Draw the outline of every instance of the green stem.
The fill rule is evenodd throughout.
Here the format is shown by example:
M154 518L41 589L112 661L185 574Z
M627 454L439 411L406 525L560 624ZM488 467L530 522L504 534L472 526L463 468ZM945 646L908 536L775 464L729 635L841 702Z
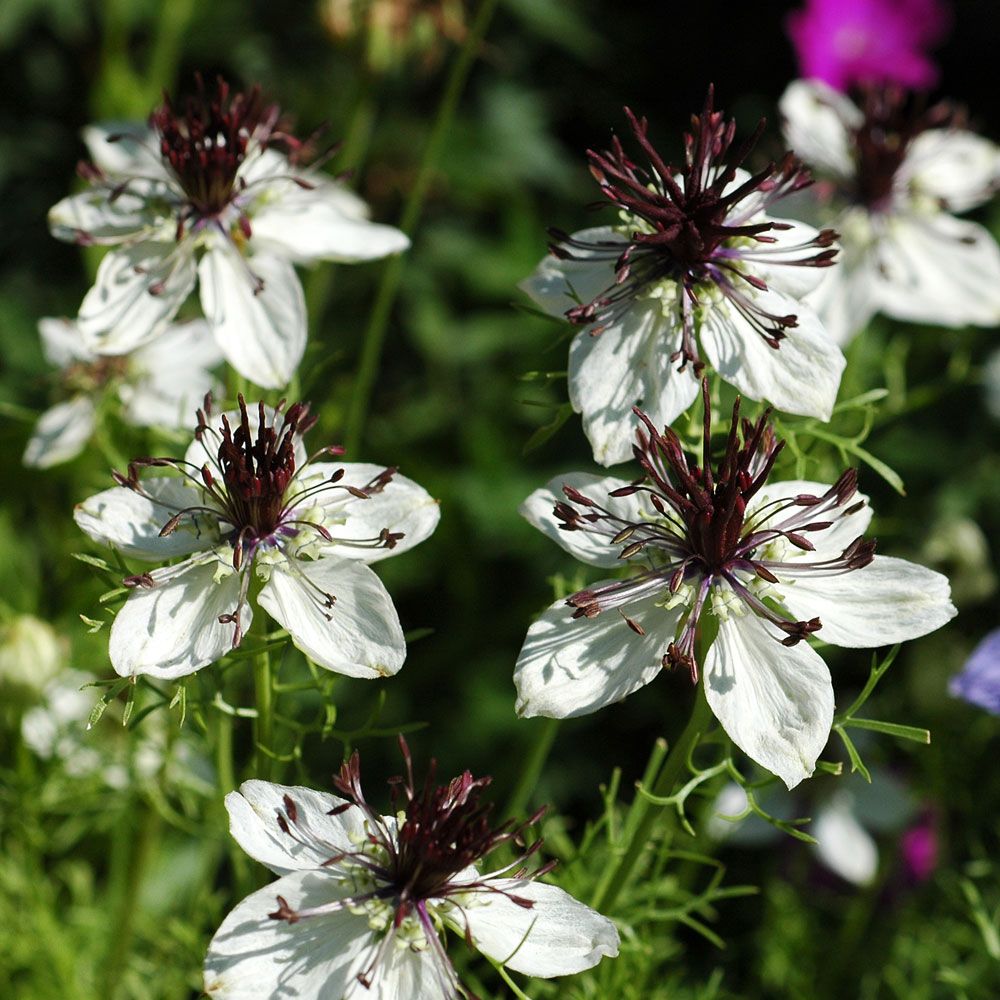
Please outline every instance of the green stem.
M534 726L535 730L533 742L515 788L507 802L503 812L503 816L517 819L521 817L525 810L535 789L558 732L560 720L547 718Z
M480 49L490 22L498 4L498 0L482 0L472 27L453 64L429 139L415 180L404 206L399 228L412 237L417 226L444 141L450 128L473 61ZM347 416L345 441L348 454L354 455L358 452L371 393L378 370L384 341L391 313L399 289L404 257L396 255L385 264L380 284L365 333L358 373Z
M220 710L216 710L215 757L219 789L218 806L220 810L225 796L237 788L233 756L233 738L234 716ZM232 868L235 884L240 887L246 887L248 883L248 865L246 856L235 840L227 836L229 858Z
M658 821L668 807L645 801L646 807L635 827L623 854L600 885L591 904L595 909L610 911L648 846L651 835ZM665 797L672 793L685 772L689 755L705 729L710 713L704 694L703 684L696 687L696 697L688 723L670 752L650 791L654 796Z
M271 774L272 758L267 751L273 752L274 706L273 684L269 649L265 649L255 657L254 671L255 698L257 715L254 721L255 765L255 777L264 780L270 780Z

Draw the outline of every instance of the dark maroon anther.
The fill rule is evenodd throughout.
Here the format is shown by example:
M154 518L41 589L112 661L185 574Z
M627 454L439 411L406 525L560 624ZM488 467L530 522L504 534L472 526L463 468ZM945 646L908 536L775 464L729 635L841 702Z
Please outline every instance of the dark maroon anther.
M684 160L680 166L665 162L648 137L648 122L625 108L631 131L645 158L645 167L632 160L616 135L609 151L588 150L590 169L605 198L631 220L631 230L624 234L626 241L587 242L552 229L552 253L562 259L579 260L574 251L614 262L614 282L592 300L570 308L565 315L574 324L589 326L595 336L620 317L643 291L667 279L678 284L678 326L683 330L682 345L673 357L682 370L690 363L696 375L703 368L694 337L691 312L702 303L702 290L716 286L770 346L778 349L787 329L797 325L797 316L769 314L754 302L752 293L769 289L740 248L777 242L771 233L787 230L789 225L764 219L762 213L774 202L813 183L807 169L790 153L740 181L740 172L765 127L763 119L749 139L734 149L735 123L714 109L714 93L710 86L702 113L693 117L691 131L684 136ZM831 265L837 250L830 247L837 235L831 230L824 230L797 249L816 252L784 263L819 267Z
M703 382L704 422L701 466L685 451L676 433L669 428L659 431L645 414L635 409L639 421L633 453L646 475L643 481L609 492L610 498L639 495L658 513L632 522L571 487L562 488L568 500L555 502L554 515L563 531L585 531L604 536L610 546L629 540L618 558L643 566L634 577L573 593L566 601L575 618L592 618L609 609L617 609L628 627L643 636L642 627L625 613L634 600L658 596L675 600L683 585L691 588L680 632L663 655L663 665L686 668L697 680L696 635L701 612L720 589L735 595L748 611L768 621L782 633L774 638L791 647L821 629L821 620L794 621L755 591L755 581L779 586L795 575L815 572L825 575L844 573L868 566L874 556L875 542L858 537L838 557L809 562L799 558L790 563L767 549L782 542L808 553L817 548L808 535L818 535L861 509L865 502L856 500L857 474L849 469L822 496L800 495L764 503L758 498L783 446L768 424L770 409L754 422L740 418L740 399L735 404L723 458L714 464L710 455L711 413L707 382Z

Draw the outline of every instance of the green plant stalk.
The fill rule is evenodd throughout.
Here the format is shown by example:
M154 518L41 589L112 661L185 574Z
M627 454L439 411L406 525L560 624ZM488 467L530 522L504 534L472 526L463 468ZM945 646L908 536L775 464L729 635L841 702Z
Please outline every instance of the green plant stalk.
M498 0L482 0L474 22L452 66L416 178L404 206L400 227L411 238L418 223L443 144L453 120L473 61L482 44L493 15L498 5ZM346 420L345 442L348 455L358 454L367 411L393 306L399 290L403 266L403 255L396 255L385 264L380 283L364 335L362 353Z
M254 777L264 780L270 780L272 765L274 722L274 698L273 681L269 648L264 648L254 659L254 680L256 711L256 717L254 721ZM259 609L257 618L262 620L267 618Z
M535 725L534 738L516 785L503 810L504 818L521 819L535 789L559 730L560 719L545 718Z
M636 825L623 854L599 887L591 904L596 910L611 911L621 892L648 846L652 832L665 810L673 808L646 802L647 807ZM705 729L711 713L704 696L703 682L696 687L696 695L690 718L680 737L671 750L650 791L654 796L666 797L672 793L683 775L690 752Z

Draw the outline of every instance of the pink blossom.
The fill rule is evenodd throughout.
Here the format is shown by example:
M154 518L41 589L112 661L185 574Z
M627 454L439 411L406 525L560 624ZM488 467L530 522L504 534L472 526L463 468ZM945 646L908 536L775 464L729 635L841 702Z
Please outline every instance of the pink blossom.
M926 51L942 41L950 26L952 13L943 0L806 0L806 8L790 13L785 26L797 52L802 76L820 80L843 92L855 83L894 83L913 88L930 88L938 79L938 70Z

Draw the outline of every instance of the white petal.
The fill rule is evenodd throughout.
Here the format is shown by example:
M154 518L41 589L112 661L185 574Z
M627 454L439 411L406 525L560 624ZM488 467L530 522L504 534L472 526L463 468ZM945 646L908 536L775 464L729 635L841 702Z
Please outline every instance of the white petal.
M568 372L570 400L575 410L583 415L584 430L593 449L595 461L606 466L631 459L637 421L631 407L641 406L657 426L669 425L692 403L698 392L698 382L689 369L679 373L670 357L680 346L680 331L673 329L659 302L636 302L620 319L594 337L585 329L571 343Z
M129 381L119 389L127 421L140 426L194 427L195 412L208 392L219 393L221 386L208 370L222 363L222 354L207 323L203 319L168 327L161 336L133 352L129 360Z
M846 97L821 82L798 80L788 85L778 105L784 121L784 132L787 144L794 153L811 165L842 179L853 177L855 169L850 142L850 131L862 123L863 116L857 107Z
M364 832L364 821L359 809L353 807L335 816L328 815L329 811L342 805L346 801L334 795L299 786L286 786L252 779L241 784L239 791L226 794L225 802L230 820L230 833L248 855L281 875L297 870L321 868L338 853L357 849L352 836ZM315 842L305 843L282 830L276 819L279 811L285 813L284 796L291 798L297 811L296 833L306 830L315 835Z
M92 362L97 356L86 347L76 322L63 318L46 317L39 320L38 327L45 359L52 365L59 368L65 368L78 361Z
M516 972L531 976L545 978L574 974L593 967L605 956L614 957L618 954L619 936L614 924L608 919L555 886L538 882L513 879L491 879L488 884L499 892L480 891L476 893L475 902L464 911L476 947L485 954ZM530 908L519 905L500 892L533 902Z
M354 262L378 259L407 249L411 243L405 234L391 226L373 223L355 213L345 214L343 197L339 185L311 176L308 181L317 185L313 190L304 190L296 185L287 185L278 193L262 202L262 207L252 214L252 241L261 251L278 255L302 263L319 260Z
M165 192L162 185L154 190L154 186L137 184L134 190L126 190L111 202L106 191L94 189L64 198L48 211L48 225L53 236L67 242L85 244L111 245L139 238L161 237L168 238L171 234L164 215L150 209L150 199L158 194L161 198Z
M94 165L109 174L136 174L155 177L166 180L167 176L159 150L158 135L144 123L132 121L116 121L88 125L83 128L81 134ZM116 141L110 142L110 137L115 137Z
M805 533L815 547L814 552L804 552L791 546L785 557L788 561L816 562L837 557L856 539L867 531L873 515L867 496L858 491L848 505L848 508L864 501L864 506L850 515L838 518L830 527L822 531ZM761 492L754 498L747 512L747 521L758 508L772 501L778 501L802 495L822 497L830 488L830 484L804 480L784 480L766 483ZM785 514L774 516L773 524L779 524L787 517L807 509L797 506ZM828 520L827 515L817 516L816 520Z
M876 555L873 562L864 568L836 575L826 576L805 572L783 581L779 589L789 610L798 618L804 620L819 617L823 626L816 637L833 644L853 648L869 648L888 645L922 636L942 626L958 613L951 602L948 580L943 575L902 559Z
M22 460L24 465L37 468L48 468L76 457L82 450L94 430L95 414L94 403L88 395L77 395L66 401L58 404L43 413L37 422L26 447Z
M865 229L870 228L862 209L842 216L843 230L840 253L834 266L821 269L822 281L803 301L818 313L828 334L835 344L842 346L847 343L868 324L879 308L877 262L871 246L865 242L852 241L850 233L860 225Z
M186 675L222 657L232 646L234 625L218 623L218 616L235 612L239 601L240 575L227 569L217 558L195 557L176 566L152 571L155 586L151 589L136 587L114 620L110 635L109 656L118 675L147 674L164 679L172 679ZM250 628L253 610L245 604L241 610L241 623L244 633ZM224 574L220 582L215 582L218 573Z
M390 597L374 572L358 562L325 557L315 561L288 559L275 565L268 582L260 593L259 602L290 634L294 644L319 665L344 675L369 679L396 674L405 659L405 642L397 614ZM331 595L336 599L332 608L323 607L323 595Z
M227 359L240 374L263 388L280 388L288 383L301 360L307 338L304 295L300 284L290 261L262 254L244 259L230 241L220 241L204 255L199 267L202 306ZM253 275L265 282L263 289L256 293Z
M948 212L963 212L989 200L1000 181L1000 149L994 143L971 132L954 129L933 129L920 133L911 142L894 181L896 187L908 186L912 195L929 197L941 202Z
M101 261L94 286L87 293L80 308L79 327L90 348L100 353L115 354L126 353L162 332L194 287L196 275L193 254L189 245L158 243L139 243L111 251ZM155 295L150 289L160 289Z
M324 515L323 524L336 539L361 540L376 538L384 528L404 534L393 548L368 548L346 544L336 547L333 553L339 557L370 563L404 552L428 538L436 527L440 518L439 503L418 484L397 472L384 488L365 499L354 497L342 490L331 489L317 495L314 501L323 507ZM303 476L302 487L307 486L314 473L318 478L327 478L337 470L343 469L345 474L340 483L362 488L385 471L385 467L368 463L315 463L308 468L308 476Z
M778 348L771 348L746 320L725 300L707 309L701 328L701 341L708 359L723 378L752 399L769 401L785 412L828 420L835 401L846 359L826 332L816 314L802 303L773 291L753 293L753 300L757 306L776 316L795 314L799 325L788 329Z
M518 285L542 310L554 316L564 316L565 312L577 304L588 303L615 283L614 258L595 257L594 252L572 247L569 252L581 260L563 260L551 254L544 258L533 273ZM590 243L611 241L625 248L627 241L610 227L605 226L583 230L572 234L572 239Z
M836 874L855 885L868 885L874 880L878 866L878 852L874 841L855 818L851 809L849 797L837 795L819 813L809 832L816 840L815 850L823 863Z
M306 1000L342 998L356 975L364 969L366 953L377 941L364 916L346 910L305 918L293 924L267 916L278 908L277 896L282 896L293 909L306 909L334 902L350 893L350 885L323 871L299 871L287 875L245 898L226 918L210 943L204 970L204 990L210 997L222 1000L258 1000L262 998L297 997Z
M653 597L626 606L625 613L645 631L643 637L635 633L616 610L608 610L591 619L571 617L573 610L560 601L552 605L530 626L515 667L514 680L518 695L516 709L519 715L561 718L585 715L618 701L653 680L661 670L662 657L675 633L680 612L655 606ZM612 581L604 581L592 586L599 587Z
M830 672L821 658L805 641L785 648L773 632L752 613L720 622L718 635L708 651L704 666L705 693L709 705L733 742L752 759L780 778L790 789L812 774L815 764L828 739L833 720L834 700Z
M145 560L162 562L174 557L208 549L220 541L218 520L209 515L199 515L195 518L185 518L173 532L162 538L159 533L174 514L185 508L203 505L204 495L181 478L151 477L142 480L142 486L149 499L125 487L114 487L93 496L74 507L74 521L92 540L112 545L124 555Z
M825 267L802 265L795 262L812 259L821 250L810 243L819 236L819 230L800 221L784 218L766 218L766 220L791 227L787 229L776 229L763 234L776 242L746 248L741 255L746 259L754 262L751 268L752 273L762 279L772 288L794 298L800 298L812 291L822 282L827 272L837 269L838 264Z
M941 213L934 215L899 216L888 221L887 231L878 248L879 294L883 311L896 318L951 326L971 324L990 326L1000 323L1000 251L992 235L982 226Z
M568 473L554 478L543 488L536 490L521 504L518 512L534 526L576 558L591 565L609 568L622 566L619 555L625 543L611 546L608 536L577 530L562 530L552 511L557 501L566 501L562 487L568 484L613 514L633 523L642 520L643 510L637 494L620 498L608 497L609 492L629 485L628 481L609 476L603 477L586 473Z

